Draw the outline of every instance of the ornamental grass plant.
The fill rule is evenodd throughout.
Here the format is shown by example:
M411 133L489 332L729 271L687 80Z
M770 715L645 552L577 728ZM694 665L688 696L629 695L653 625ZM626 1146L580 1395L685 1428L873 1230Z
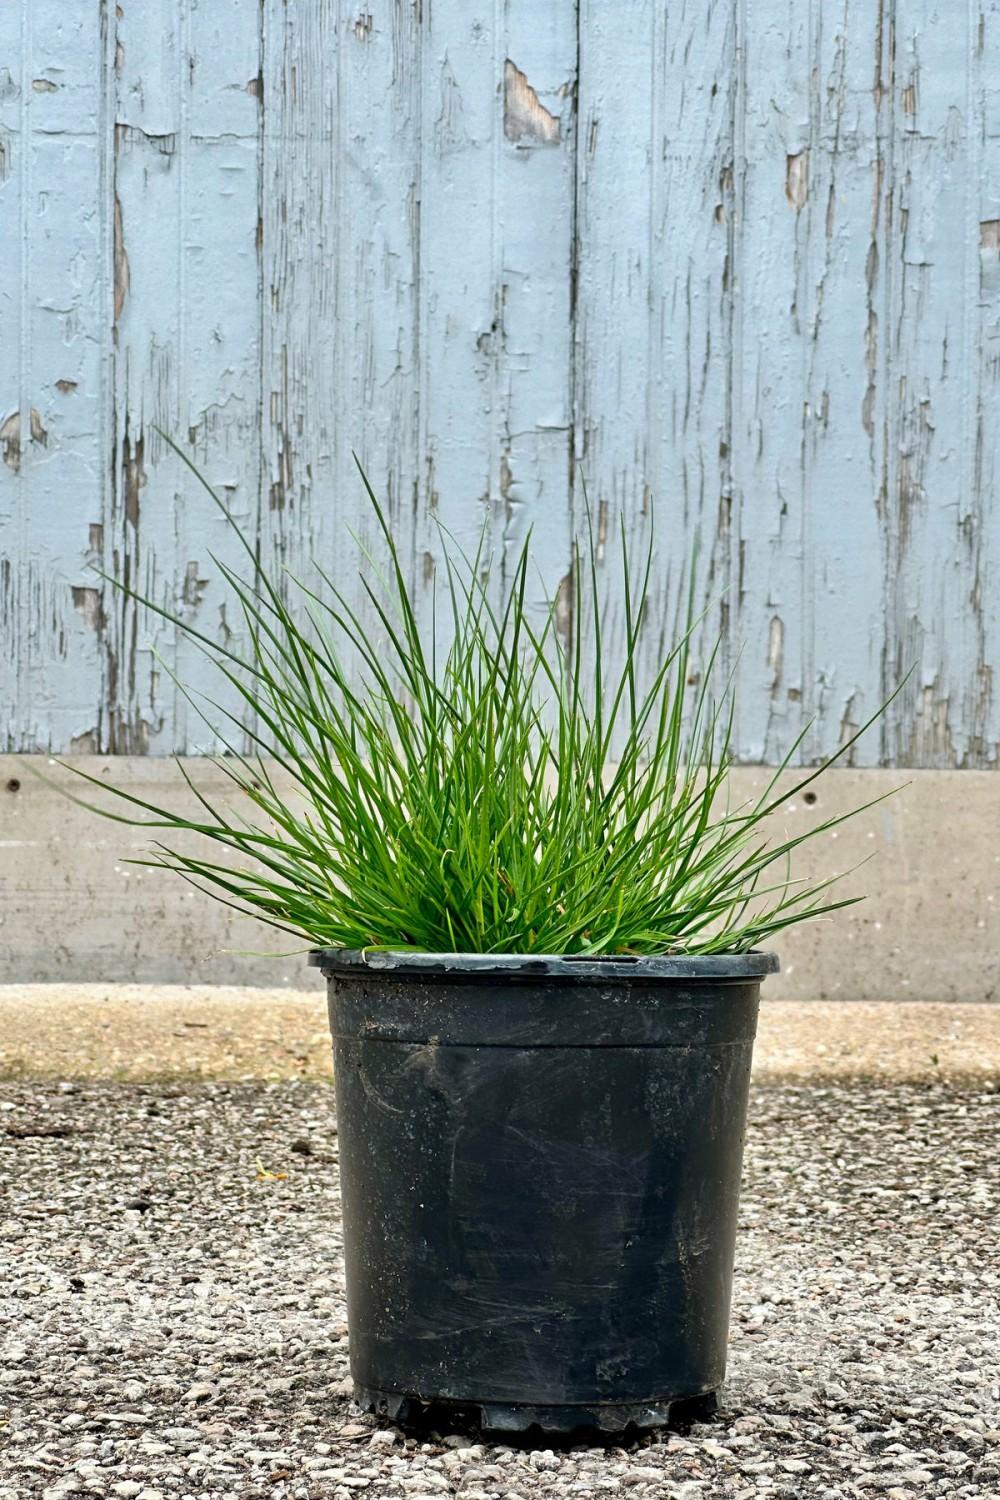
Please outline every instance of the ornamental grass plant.
M117 802L85 803L107 816L157 832L144 863L169 868L235 908L320 947L504 954L644 955L745 953L792 924L825 915L860 898L832 896L836 874L818 882L796 880L792 856L802 843L830 831L861 807L771 841L764 822L850 750L878 713L827 758L778 790L809 729L799 732L758 797L735 805L729 791L736 694L731 676L713 696L720 644L709 652L692 691L693 587L679 639L642 681L638 658L656 584L652 539L636 564L621 526L619 570L606 578L590 527L574 554L567 613L536 609L530 534L497 603L484 580L485 546L469 557L446 535L433 619L423 628L386 513L361 473L389 562L383 573L359 546L362 603L354 606L318 566L316 587L263 569L258 551L184 453L176 449L232 526L247 556L245 577L214 557L246 625L247 649L231 650L147 598L140 601L198 645L237 696L232 712L178 684L226 751L214 758L244 811L209 795L178 762L192 799L183 815L72 767ZM624 610L623 640L611 652L603 622L612 587ZM211 840L195 854L173 846L178 833Z

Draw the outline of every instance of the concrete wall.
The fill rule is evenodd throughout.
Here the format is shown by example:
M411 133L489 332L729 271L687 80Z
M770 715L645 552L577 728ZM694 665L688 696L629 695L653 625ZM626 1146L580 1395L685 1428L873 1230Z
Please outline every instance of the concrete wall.
M158 659L198 686L204 668L190 645L103 582L94 567L183 612L215 639L238 639L240 627L210 554L233 562L236 544L153 430L158 424L188 443L268 557L301 570L311 552L352 588L351 527L367 524L349 449L357 446L390 510L417 587L427 593L442 520L468 542L488 520L497 574L530 523L547 594L564 586L583 473L602 525L658 511L661 619L672 619L683 558L700 535L703 594L740 680L739 754L745 762L774 761L802 723L815 718L803 754L831 751L914 662L911 685L853 758L859 766L994 767L1000 730L994 671L1000 656L1000 86L1000 7L992 0L954 7L935 0L677 0L508 0L501 6L445 0L310 0L9 0L0 11L0 738L7 750L152 754L199 749L205 737Z
M990 772L896 772L835 770L815 786L816 801L788 800L775 818L775 830L794 830L900 786L899 794L801 850L795 872L814 877L860 866L843 883L844 894L868 894L863 903L786 934L776 943L784 973L766 983L768 996L806 999L983 1001L1000 998L1000 851L997 839L1000 779ZM33 773L38 770L72 792L83 784L42 758L0 756L0 983L55 981L230 983L301 987L320 983L288 936L236 916L169 873L126 864L149 844L142 832L97 819ZM171 805L193 805L176 766L158 759L88 757L80 764L106 779ZM733 775L737 801L760 787L763 772L739 767ZM187 765L200 784L219 792L226 784L210 764Z

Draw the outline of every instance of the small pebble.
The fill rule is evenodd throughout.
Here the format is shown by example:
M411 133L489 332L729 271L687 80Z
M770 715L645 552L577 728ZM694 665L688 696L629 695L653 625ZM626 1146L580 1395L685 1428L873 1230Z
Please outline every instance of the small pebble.
M399 1442L399 1433L394 1429L383 1429L373 1433L369 1442L369 1447L378 1450L387 1450L392 1448Z

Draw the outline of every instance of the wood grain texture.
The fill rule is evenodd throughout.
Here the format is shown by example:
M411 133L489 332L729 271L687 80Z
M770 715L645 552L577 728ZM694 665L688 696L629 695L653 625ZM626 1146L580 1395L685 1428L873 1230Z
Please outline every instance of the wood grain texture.
M494 588L530 526L538 557L537 606L566 595L572 536L584 518L584 483L603 541L622 515L635 542L655 524L657 596L645 667L677 626L690 550L699 541L696 598L739 684L739 758L773 763L804 726L803 758L833 752L912 665L915 673L881 727L851 754L855 765L995 767L1000 729L994 667L1000 652L1000 388L1000 0L760 0L626 0L613 8L599 0L373 0L290 5L281 0L11 0L0 9L0 697L7 749L152 754L208 749L211 737L171 675L207 690L211 679L195 646L101 578L96 569L192 619L212 640L238 641L241 627L214 559L241 566L235 539L156 434L159 426L186 442L268 559L307 577L316 561L350 591L357 588L353 533L374 540L350 449L356 449L387 505L426 620L445 527L471 546L484 526ZM611 639L621 641L621 594L611 609Z

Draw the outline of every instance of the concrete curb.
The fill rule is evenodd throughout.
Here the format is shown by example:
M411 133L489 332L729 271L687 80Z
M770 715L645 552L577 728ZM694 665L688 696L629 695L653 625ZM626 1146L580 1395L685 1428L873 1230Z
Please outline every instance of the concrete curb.
M820 825L897 788L897 794L805 844L793 862L793 873L809 882L851 869L836 895L868 897L827 919L787 930L776 943L783 971L767 981L767 999L876 1001L912 999L975 1004L1000 997L1000 856L995 835L1000 822L1000 774L987 771L890 771L845 769L831 771L806 795L791 796L796 777L782 777L785 799L773 815L771 833L776 840ZM0 973L7 984L61 981L283 987L299 991L321 982L304 968L307 944L233 913L167 872L127 863L147 850L151 834L100 819L34 773L35 768L72 792L81 787L68 772L40 757L0 756L0 796L4 818L0 872ZM139 757L84 757L76 763L98 778L169 807L191 809L193 800L173 762ZM735 767L731 787L734 806L760 795L774 774L760 767ZM212 763L191 759L183 764L198 785L226 801L232 786Z

